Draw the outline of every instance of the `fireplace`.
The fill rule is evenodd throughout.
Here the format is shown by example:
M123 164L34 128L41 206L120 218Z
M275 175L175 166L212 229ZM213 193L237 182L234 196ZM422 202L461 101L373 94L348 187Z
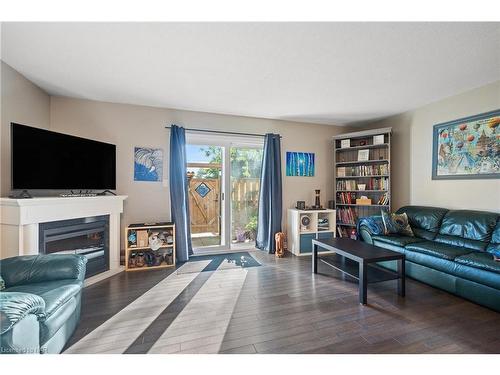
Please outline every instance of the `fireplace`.
M49 222L39 224L39 252L42 254L77 254L84 255L88 260L87 265L86 278L97 274L109 270L109 215L91 217Z

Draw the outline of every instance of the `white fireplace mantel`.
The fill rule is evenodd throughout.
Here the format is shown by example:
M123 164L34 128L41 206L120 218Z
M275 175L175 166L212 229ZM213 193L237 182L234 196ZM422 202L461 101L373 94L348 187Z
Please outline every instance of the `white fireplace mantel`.
M0 252L0 259L13 256L38 254L39 241L38 236L39 231L38 224L48 222L104 215L109 215L109 237L110 271L115 271L120 268L120 215L123 211L123 202L128 196L115 196L77 197L48 197L25 199L0 198L0 223L1 227Z

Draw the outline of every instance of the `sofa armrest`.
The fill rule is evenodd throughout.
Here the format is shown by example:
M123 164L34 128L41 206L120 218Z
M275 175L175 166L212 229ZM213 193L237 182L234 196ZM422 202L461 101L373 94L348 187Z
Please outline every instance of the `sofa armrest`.
M5 283L6 288L18 285L67 279L75 279L83 282L85 276L87 259L83 255L69 254L51 254L47 255L21 256L0 260L0 270Z
M378 214L377 216L363 217L358 220L357 227L358 237L362 239L369 244L373 244L373 240L372 237L376 235L380 235L384 234L384 227L381 215L380 217Z
M34 294L17 292L0 292L0 335L2 335L11 329L16 324L30 314L37 316L37 318L44 318L45 310L45 303L42 298Z

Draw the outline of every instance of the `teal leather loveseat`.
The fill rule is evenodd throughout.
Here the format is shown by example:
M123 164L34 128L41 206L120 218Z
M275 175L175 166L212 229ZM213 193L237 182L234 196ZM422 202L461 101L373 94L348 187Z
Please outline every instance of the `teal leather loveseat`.
M403 253L406 257L406 274L412 278L447 291L498 311L500 311L500 263L494 260L493 253L500 252L500 222L498 213L467 210L450 210L442 208L415 206L406 206L399 209L396 213L406 213L415 237L393 234L384 236L379 229L380 217L373 217L359 220L359 234L362 239L371 244ZM394 264L387 262L383 265L394 270Z
M0 292L0 350L1 354L12 353L59 353L74 331L80 319L81 296L86 268L86 258L79 255L59 255L19 256L0 260L0 274L5 284L5 289Z

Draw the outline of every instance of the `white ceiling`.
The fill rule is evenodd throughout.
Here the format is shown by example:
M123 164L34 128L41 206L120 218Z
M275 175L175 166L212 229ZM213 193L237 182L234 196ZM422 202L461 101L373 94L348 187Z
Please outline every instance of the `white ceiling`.
M51 94L106 101L267 118L341 125L376 119L405 111L500 79L500 23L90 23L3 23L2 28L2 59Z

